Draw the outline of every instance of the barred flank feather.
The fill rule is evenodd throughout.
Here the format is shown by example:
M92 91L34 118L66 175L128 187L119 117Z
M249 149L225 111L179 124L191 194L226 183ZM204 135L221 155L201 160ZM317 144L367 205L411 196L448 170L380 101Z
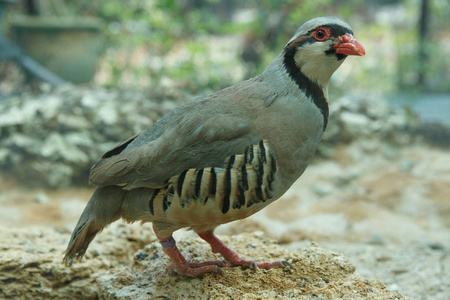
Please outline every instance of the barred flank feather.
M190 214L189 222L191 226L200 211L206 210L221 220L228 219L220 216L228 214L232 211L241 210L245 211L257 203L263 203L272 198L272 184L277 168L275 157L273 152L266 140L261 140L259 144L248 146L243 154L233 155L227 158L222 168L215 167L200 169L190 169L170 178L169 185L165 188L158 190L150 197L149 202L150 213L158 220L169 220L175 223L184 223L182 215Z

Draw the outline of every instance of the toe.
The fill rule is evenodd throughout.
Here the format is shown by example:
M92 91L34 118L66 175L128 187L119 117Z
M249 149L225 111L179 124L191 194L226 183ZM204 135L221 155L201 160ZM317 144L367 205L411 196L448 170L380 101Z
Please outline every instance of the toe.
M287 261L283 260L284 261L280 261L281 266L284 268L288 267L292 269L295 269L293 265Z

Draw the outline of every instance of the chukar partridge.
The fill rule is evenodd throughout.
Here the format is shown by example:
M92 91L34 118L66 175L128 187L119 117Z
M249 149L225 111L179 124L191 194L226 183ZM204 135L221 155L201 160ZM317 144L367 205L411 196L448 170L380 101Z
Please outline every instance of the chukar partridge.
M289 266L286 261L267 262L255 262L243 259L217 238L212 232L218 225L248 217L282 196L304 171L313 156L327 124L328 114L327 96L329 79L348 55L364 56L365 49L354 37L349 25L335 17L321 17L310 20L301 26L278 57L258 76L207 96L202 96L171 111L144 132L131 138L104 154L91 170L89 182L97 187L81 216L73 232L65 254L65 261L75 257L80 258L84 255L90 242L107 225L121 218L129 222L151 222L164 251L172 261L172 266L178 273L193 276L208 272L222 273L221 267L238 266L257 268L268 268ZM204 240L210 244L213 252L221 254L225 260L191 263L181 255L172 236L173 231L186 227L192 229Z

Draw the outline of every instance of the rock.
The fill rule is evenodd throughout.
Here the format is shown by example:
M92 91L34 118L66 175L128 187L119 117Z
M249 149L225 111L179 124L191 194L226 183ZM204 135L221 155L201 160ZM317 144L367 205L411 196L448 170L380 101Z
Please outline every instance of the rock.
M340 115L340 120L343 124L343 131L341 134L345 133L349 135L346 139L356 139L360 135L367 136L370 132L370 119L366 116L362 114L353 112L344 111Z
M45 193L41 192L42 193L38 193L35 197L35 201L40 204L45 204L49 202L50 200L49 198Z
M442 124L434 123L429 124L425 124L418 129L418 133L429 143L436 146L448 148L450 147L450 126Z
M128 226L124 229L122 224L114 224L113 229L99 238L87 255L87 260L66 267L62 262L63 252L71 235L52 229L34 229L28 228L18 229L0 227L0 249L2 253L0 260L0 298L29 299L96 299L99 290L94 281L113 266L132 260L132 253L151 240L148 227L135 230L136 226ZM122 248L116 245L127 245ZM101 246L101 252L97 248Z
M125 139L142 131L151 125L172 107L176 106L190 98L178 92L176 101L170 99L162 104L160 96L153 94L152 99L146 93L95 88L90 89L72 86L68 85L56 90L37 95L25 93L0 101L0 171L29 185L57 188L66 187L75 183L87 183L90 166L98 159L101 154Z
M0 171L30 185L58 188L87 182L90 166L95 163L101 154L117 144L149 127L167 112L192 98L192 95L185 94L180 87L152 90L150 94L139 92L76 87L68 85L53 91L49 90L41 94L23 94L0 101ZM333 100L328 127L318 151L319 156L330 158L336 155L336 145L355 142L362 143L363 155L381 150L383 144L408 145L414 140L420 124L416 116L408 109L396 109L380 97L364 95L364 97L356 96L349 96Z
M341 254L326 250L314 243L294 251L280 246L258 234L242 234L230 237L225 236L221 237L227 244L245 257L253 257L256 261L286 259L294 265L294 269L278 269L253 271L239 268L224 268L224 277L217 274L206 274L201 278L191 278L177 275L167 270L168 259L163 253L160 245L150 233L149 228L119 224L107 229L94 241L83 262L66 266L62 264L62 253L69 238L69 234L47 229L36 230L0 228L1 237L0 278L2 283L0 297L5 298L122 299L180 299L184 298L201 299L269 299L274 297L304 299L318 298L325 299L345 298L396 299L408 299L396 291L390 291L379 281L365 279L355 273L355 267ZM200 261L219 258L210 252L209 246L199 239L187 237L177 243L184 253L191 253L194 261Z
M450 283L450 248L445 248L435 249L431 247L428 248L423 245L415 245L399 246L375 244L337 244L329 245L324 242L323 246L328 248L330 246L349 257L356 267L359 275L371 280L380 278L389 290L396 290L405 295L408 295L415 299L449 299Z
M362 96L354 95L350 95L338 99L334 99L330 107L330 118L328 123L328 127L324 135L322 143L319 145L318 154L324 157L330 157L334 155L333 149L338 144L356 142L366 144L380 144L387 143L396 146L406 145L417 140L417 131L422 125L417 115L407 108L400 109L388 104L384 98L373 95L366 95ZM368 150L377 151L373 147L369 147Z

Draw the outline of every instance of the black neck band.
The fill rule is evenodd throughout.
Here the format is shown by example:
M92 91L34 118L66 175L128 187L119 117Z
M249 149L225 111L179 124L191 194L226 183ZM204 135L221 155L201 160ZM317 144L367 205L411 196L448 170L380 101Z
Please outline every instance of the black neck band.
M296 49L299 45L289 45L285 48L285 52L283 62L286 69L289 75L304 93L308 97L313 101L320 111L324 119L324 123L323 130L325 131L328 121L329 111L328 104L323 92L322 88L316 83L312 81L301 72L300 68L296 65L294 55L295 57Z

